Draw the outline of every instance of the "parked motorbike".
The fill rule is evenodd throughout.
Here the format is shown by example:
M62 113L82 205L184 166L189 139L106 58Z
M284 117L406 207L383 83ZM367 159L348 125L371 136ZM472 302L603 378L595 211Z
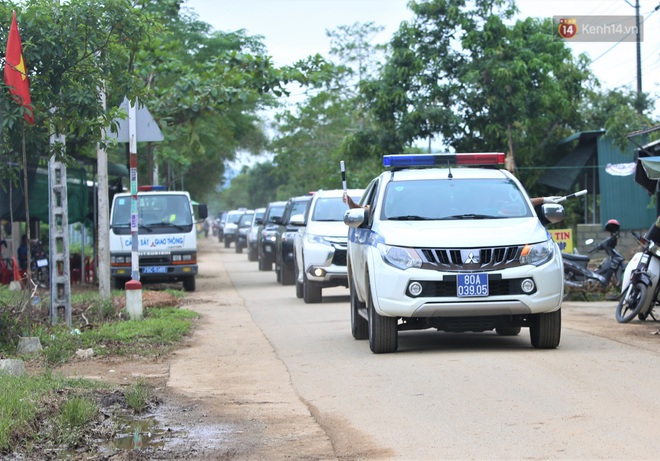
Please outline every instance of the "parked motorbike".
M31 247L31 269L33 281L42 287L49 287L49 278L50 274L48 256L43 246L42 242L38 240Z
M659 239L651 231L644 237L633 231L631 233L643 247L641 251L634 255L624 273L621 291L621 297L616 310L616 318L619 323L628 323L636 316L644 322L650 315L653 320L657 320L653 314L654 307L659 304L658 297L659 293L658 286L658 281L660 277L660 243L654 241Z
M580 293L584 296L595 293L607 293L611 291L618 293L620 289L626 264L625 259L616 249L619 235L620 225L616 219L610 219L605 226L605 230L611 234L594 248L589 251L587 255L566 253L562 253L564 272L564 299L568 298L572 293ZM604 251L607 256L594 272L588 267L591 260L589 255L598 251ZM584 243L592 244L594 239L589 239ZM618 299L620 295L613 295L611 299Z

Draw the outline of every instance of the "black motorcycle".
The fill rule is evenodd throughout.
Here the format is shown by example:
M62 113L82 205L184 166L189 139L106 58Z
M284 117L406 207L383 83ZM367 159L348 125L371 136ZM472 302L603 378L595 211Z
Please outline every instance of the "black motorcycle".
M49 287L50 277L50 272L48 256L41 241L36 241L31 247L31 267L32 277L35 283L42 287L46 288Z
M620 225L616 219L610 219L604 229L611 234L585 255L578 254L562 253L564 272L564 300L572 294L579 293L587 300L587 294L601 293L606 295L611 292L607 299L619 299L620 291L625 265L625 258L616 249L619 235ZM604 251L607 256L594 272L588 267L591 260L589 255L598 251ZM590 239L585 243L590 244L594 241Z

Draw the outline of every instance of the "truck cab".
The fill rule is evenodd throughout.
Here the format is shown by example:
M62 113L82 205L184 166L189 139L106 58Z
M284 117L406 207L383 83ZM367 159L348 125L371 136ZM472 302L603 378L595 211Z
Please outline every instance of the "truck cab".
M182 282L185 291L194 291L197 272L197 243L196 220L204 220L208 215L206 204L198 204L196 217L188 191L167 191L164 187L150 186L141 186L137 194L136 222L132 222L132 197L130 193L119 193L114 196L110 216L110 268L114 289L124 289L125 283L132 278L133 229L137 228L137 252L139 259L139 280L143 283L159 283Z

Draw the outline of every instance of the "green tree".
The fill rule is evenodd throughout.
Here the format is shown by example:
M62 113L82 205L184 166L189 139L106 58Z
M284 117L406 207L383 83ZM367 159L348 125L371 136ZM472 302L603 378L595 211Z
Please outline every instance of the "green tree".
M618 88L611 90L590 92L581 105L581 112L584 116L586 127L593 129L606 129L606 136L612 138L616 146L624 151L630 148L630 142L628 135L633 132L653 127L658 124L650 115L655 101L647 94L643 94L639 100L636 91L624 88ZM651 135L653 139L657 138L657 134ZM638 112L641 106L642 113Z
M579 107L586 90L593 83L585 57L574 58L565 44L552 34L553 26L550 20L527 19L513 22L516 7L511 1L462 1L434 0L423 2L411 2L410 6L416 16L408 23L403 23L391 41L392 52L379 78L365 85L365 93L376 122L371 128L354 134L350 142L352 149L379 156L386 152L400 152L419 141L432 139L449 149L460 151L506 151L521 169L520 173L528 184L532 184L540 170L525 170L526 167L542 165L549 160L547 156L556 141L569 133L581 123Z
M62 4L48 0L28 0L19 4L7 2L0 4L0 11L2 36L6 38L11 18L11 11L16 9L30 85L31 99L35 109L35 126L25 126L27 149L33 163L42 155L56 154L65 160L84 155L101 140L101 128L109 125L117 115L116 111L104 111L99 96L99 89L104 85L109 93L126 95L133 97L140 94L141 82L127 71L133 53L150 34L150 26L144 15L127 0L88 1L74 0ZM2 137L3 160L10 161L20 149L22 132L19 128L22 121L21 114L6 88L0 93ZM66 151L61 146L50 146L49 137L51 132L63 133L67 139ZM3 41L2 50L7 44Z

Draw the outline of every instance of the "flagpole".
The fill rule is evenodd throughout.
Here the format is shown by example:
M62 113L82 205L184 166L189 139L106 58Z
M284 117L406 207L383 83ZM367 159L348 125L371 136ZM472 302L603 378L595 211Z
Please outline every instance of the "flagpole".
M31 263L31 243L30 220L29 207L28 184L27 161L25 134L25 120L22 120L21 127L22 125L22 147L23 169L24 195L25 210L27 250L27 256L26 275L27 273L26 288L29 289L32 282ZM28 315L27 336L31 336L31 311L32 299L30 299L28 303Z

